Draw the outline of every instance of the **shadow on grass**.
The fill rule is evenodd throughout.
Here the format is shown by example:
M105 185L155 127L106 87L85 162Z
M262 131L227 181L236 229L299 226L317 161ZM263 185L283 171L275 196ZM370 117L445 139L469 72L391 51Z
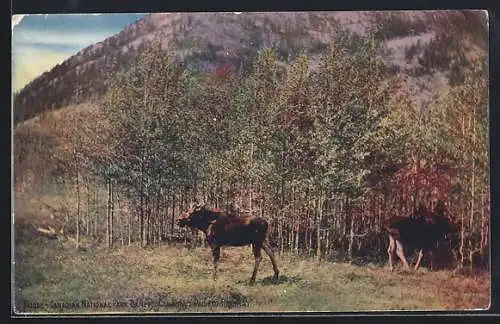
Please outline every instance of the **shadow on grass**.
M293 284L298 283L302 281L302 278L295 276L290 277L281 275L277 278L273 277L275 276L270 276L263 279L259 282L260 284L265 286L270 285L276 285L288 283L292 283Z
M267 286L284 284L288 283L293 284L299 283L303 281L303 279L299 277L295 276L291 277L285 276L278 276L280 277L276 278L273 276L269 276L259 280L258 279L254 285L258 285ZM251 286L250 282L247 278L247 280L239 280L238 279L237 284L241 284Z

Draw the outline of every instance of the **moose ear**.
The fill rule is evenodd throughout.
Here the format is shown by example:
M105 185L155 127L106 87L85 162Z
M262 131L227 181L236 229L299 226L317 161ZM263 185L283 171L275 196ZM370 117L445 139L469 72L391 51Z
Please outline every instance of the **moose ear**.
M206 208L206 206L204 202L200 202L197 207L198 210L205 210Z

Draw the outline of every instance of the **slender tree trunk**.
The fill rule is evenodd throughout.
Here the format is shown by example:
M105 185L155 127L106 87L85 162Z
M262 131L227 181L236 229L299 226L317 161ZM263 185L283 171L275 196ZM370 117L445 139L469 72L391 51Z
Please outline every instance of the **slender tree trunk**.
M94 221L93 232L94 230L93 235L96 239L98 239L99 213L100 209L99 207L98 194L99 188L95 188L97 189L94 192L94 203L95 209L93 221Z
M168 194L163 194L161 198L161 203L162 201L161 208L161 220L160 240L160 244L162 240L166 235L167 223L168 203Z
M339 233L341 238L342 245L342 253L345 252L344 241L346 235L348 223L347 215L345 212L345 201L342 197L340 200L339 198L339 209L340 207L339 214L339 225L340 225L339 229Z
M468 240L469 251L470 267L473 268L473 256L475 252L475 248L472 241L472 234L474 231L474 222L475 200L475 166L476 168L475 161L475 156L474 151L476 142L475 139L475 129L476 131L475 122L475 107L473 104L472 129L472 137L471 160L471 206L469 224L469 242Z
M330 246L329 237L330 229L328 228L324 230L326 231L325 243L325 248L324 255L327 261L330 255Z
M459 267L460 265L461 269L464 266L465 262L465 214L466 210L461 210L461 229L460 248L460 252L461 258ZM465 138L465 116L463 116L462 119L462 134Z
M205 202L206 203L209 199L209 194L207 188L207 184L205 180L202 182L203 198L203 202Z
M291 239L292 245L291 247L295 255L299 254L298 253L299 225L299 215L297 215L296 204L295 190L295 186L292 186L291 200L291 204L292 222L292 241Z
M151 211L150 206L150 200L149 193L148 193L145 198L145 216L146 218L144 224L144 237L145 241L144 245L149 245L151 241L150 238L150 215Z
M113 245L114 229L114 202L113 185L112 178L110 181L110 195L111 199L110 204L110 238L109 236L110 247L114 246Z
M461 214L461 231L460 250L461 259L460 261L460 265L461 269L464 265L465 263L465 219L464 214L465 216L465 211L462 211Z
M161 220L162 218L161 225L160 242L166 237L167 233L167 222L169 203L168 198L169 200L169 194L167 193L168 194L163 194L161 200Z
M91 184L89 184L89 188L90 188L88 200L89 210L88 226L89 230L88 235L89 238L93 238L93 233L94 229L93 229L95 221L94 221L96 210L95 202L93 199L92 188Z
M116 204L118 205L118 210L120 211L118 219L119 221L120 243L122 247L123 246L124 246L125 239L124 228L124 222L123 207L118 203L118 199L115 200L117 200Z
M80 186L79 175L79 171L78 156L77 158L76 153L75 151L76 167L76 176L77 196L77 209L76 230L76 246L77 250L79 248L80 240Z
M480 252L481 258L484 263L485 258L487 242L487 230L486 223L487 219L485 210L487 205L486 201L486 197L485 190L482 190L482 196L483 208L481 208L481 233Z
M156 236L157 234L157 243L159 246L161 241L162 227L162 220L161 215L157 215Z
M111 210L111 187L110 189L111 184L111 180L107 178L106 183L106 187L108 195L108 198L106 202L106 245L109 249L110 246L109 237L110 226L109 217Z
M111 235L111 203L112 199L111 194L111 179L107 179L108 198L107 203L106 232L106 239L107 247L109 248L111 247L111 243L110 239Z
M150 205L149 192L146 196L145 203L145 217L144 229L145 245L149 245L151 241L150 238Z
M283 176L284 175L282 175L280 183L280 188L276 191L280 193L280 209L278 213L278 226L279 230L278 237L280 245L280 250L282 254L283 252L283 226L282 221L284 209L284 200L285 180ZM286 150L286 142L283 142L282 145L283 151L282 149L281 156L281 169L284 170L286 157L285 155L287 151Z
M146 217L147 212L144 209L145 191L144 181L145 177L144 172L145 171L144 160L146 156L144 150L141 154L140 169L141 169L140 173L141 173L140 177L141 185L141 193L140 200L141 198L140 206L141 210L140 215L141 216L140 221L140 235L141 245L143 248L146 244L146 223L144 217ZM148 69L144 76L143 99L143 111L148 111L148 90L150 89L148 84L150 72ZM144 115L141 115L141 121L143 129L145 128Z
M225 207L226 211L229 211L229 206L232 199L231 200L231 195L232 187L231 183L228 181L226 190L225 195Z
M259 192L260 198L260 207L259 205L260 213L260 217L263 218L264 218L264 209L265 203L264 205L265 197L265 193L263 189L262 188L262 184L260 184L260 189L259 187L260 193Z
M179 206L179 212L183 212L184 211L185 201L185 188L180 188L179 191L180 191ZM184 243L187 244L188 235L188 231L186 228L184 231ZM216 187L215 188L216 190Z
M119 227L118 229L119 233L120 245L123 246L125 241L123 212L123 208L121 205L121 197L119 197L118 193L115 189L114 205L114 209L115 215L118 221L118 225Z
M253 209L253 203L252 205L253 199L253 185L252 181L253 173L253 161L254 147L254 143L252 142L250 146L250 170L249 189L249 200L248 207L251 212Z
M142 190L141 189L140 200L140 204L139 231L139 237L141 246L144 246L144 220L145 216L144 207L144 194Z
M355 232L354 228L355 224L354 220L355 218L352 212L351 204L349 200L346 205L347 209L348 218L350 221L349 235L348 254L349 262L353 262L353 252L354 238Z
M154 214L154 228L155 244L159 244L160 231L161 227L161 223L160 204L160 199L159 194L157 194L156 201L156 206L155 208L156 210Z
M215 208L219 208L220 204L219 203L219 176L218 174L214 185L215 201Z
M472 269L473 265L473 256L475 252L475 251L472 240L472 234L474 231L474 210L475 206L474 199L474 173L472 170L472 182L471 186L472 194L470 208L471 208L470 212L469 225L468 244L469 250L469 265Z
M171 213L171 223L170 236L173 237L174 233L175 216L175 212L176 196L175 191L173 191L172 196L172 203L171 208L172 206Z
M128 224L127 228L128 232L128 244L130 247L132 240L132 214L129 210L127 220L128 218Z
M296 255L300 254L299 253L299 249L300 231L300 222L301 222L299 217L296 217L295 240L294 244L295 242L294 250Z
M376 226L377 232L383 231L382 230L382 202L380 201L380 197L379 197L377 205L378 209L377 222Z
M317 232L316 253L317 261L320 262L322 258L321 245L321 225L323 213L323 201L322 192L321 192L318 198L317 205L317 222L316 226Z
M284 211L280 210L278 216L278 228L279 230L278 237L280 248L280 253L283 254L284 252L284 244L283 225L283 212Z
M87 191L87 205L86 222L86 236L89 237L90 235L90 216L91 214L90 209L91 203L90 184L90 179L87 179L86 183Z
M312 196L308 195L307 202L307 216L306 214L308 225L308 232L309 236L307 252L308 252L308 256L313 254L313 228L314 226L313 221L311 215L311 197Z
M154 205L151 216L152 220L151 221L151 236L152 244L155 245L156 245L157 241L157 233L156 235L157 229L157 225L158 213L156 208L157 203L157 199L156 198L153 202Z
M284 180L281 181L280 200L280 209L278 213L278 237L280 248L281 255L284 251L284 242L283 231L283 227L284 199Z
M153 216L152 212L153 210L151 205L155 203L150 201L152 200L150 199L148 199L148 207L147 211L148 219L147 239L148 245L153 244L154 244L154 240L153 233L154 229L153 228Z

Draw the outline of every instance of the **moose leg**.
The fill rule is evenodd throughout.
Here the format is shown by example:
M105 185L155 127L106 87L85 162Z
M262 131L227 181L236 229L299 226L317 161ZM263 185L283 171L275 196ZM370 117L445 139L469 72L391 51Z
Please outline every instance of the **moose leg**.
M260 245L252 244L252 247L255 259L255 263L253 272L252 276L250 280L250 284L253 284L255 281L259 265L261 261L261 250L262 246Z
M418 269L420 265L420 263L423 257L423 250L421 249L420 248L418 258L414 268L415 270L419 270Z
M267 242L264 242L262 246L262 247L268 256L269 256L273 266L274 274L275 279L277 279L279 275L279 270L273 253Z
M389 244L387 252L388 252L388 257L389 267L390 271L393 271L393 255L395 251L396 247L394 239L392 236L389 236Z
M193 229L192 227L191 232L191 239L190 246L189 246L191 249L195 247L196 247L197 241L197 229Z
M404 265L405 269L409 269L409 265L405 257L404 252L403 246L401 242L397 240L395 240L396 244L396 253L399 258L400 258Z
M215 245L213 246L212 247L213 265L213 280L216 281L217 279L218 262L220 258L220 246Z
M213 244L214 242L214 232L213 227L215 223L215 221L211 221L213 222L210 222L206 232L206 242L210 243L208 244Z

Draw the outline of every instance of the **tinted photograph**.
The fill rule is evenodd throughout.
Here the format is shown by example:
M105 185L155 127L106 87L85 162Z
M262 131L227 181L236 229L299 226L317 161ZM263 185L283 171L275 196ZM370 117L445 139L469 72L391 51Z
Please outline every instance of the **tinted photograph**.
M466 311L489 309L491 296L489 139L488 12L476 10L428 11L192 12L97 14L40 14L12 16L12 274L11 295L14 314L173 314L422 311Z

